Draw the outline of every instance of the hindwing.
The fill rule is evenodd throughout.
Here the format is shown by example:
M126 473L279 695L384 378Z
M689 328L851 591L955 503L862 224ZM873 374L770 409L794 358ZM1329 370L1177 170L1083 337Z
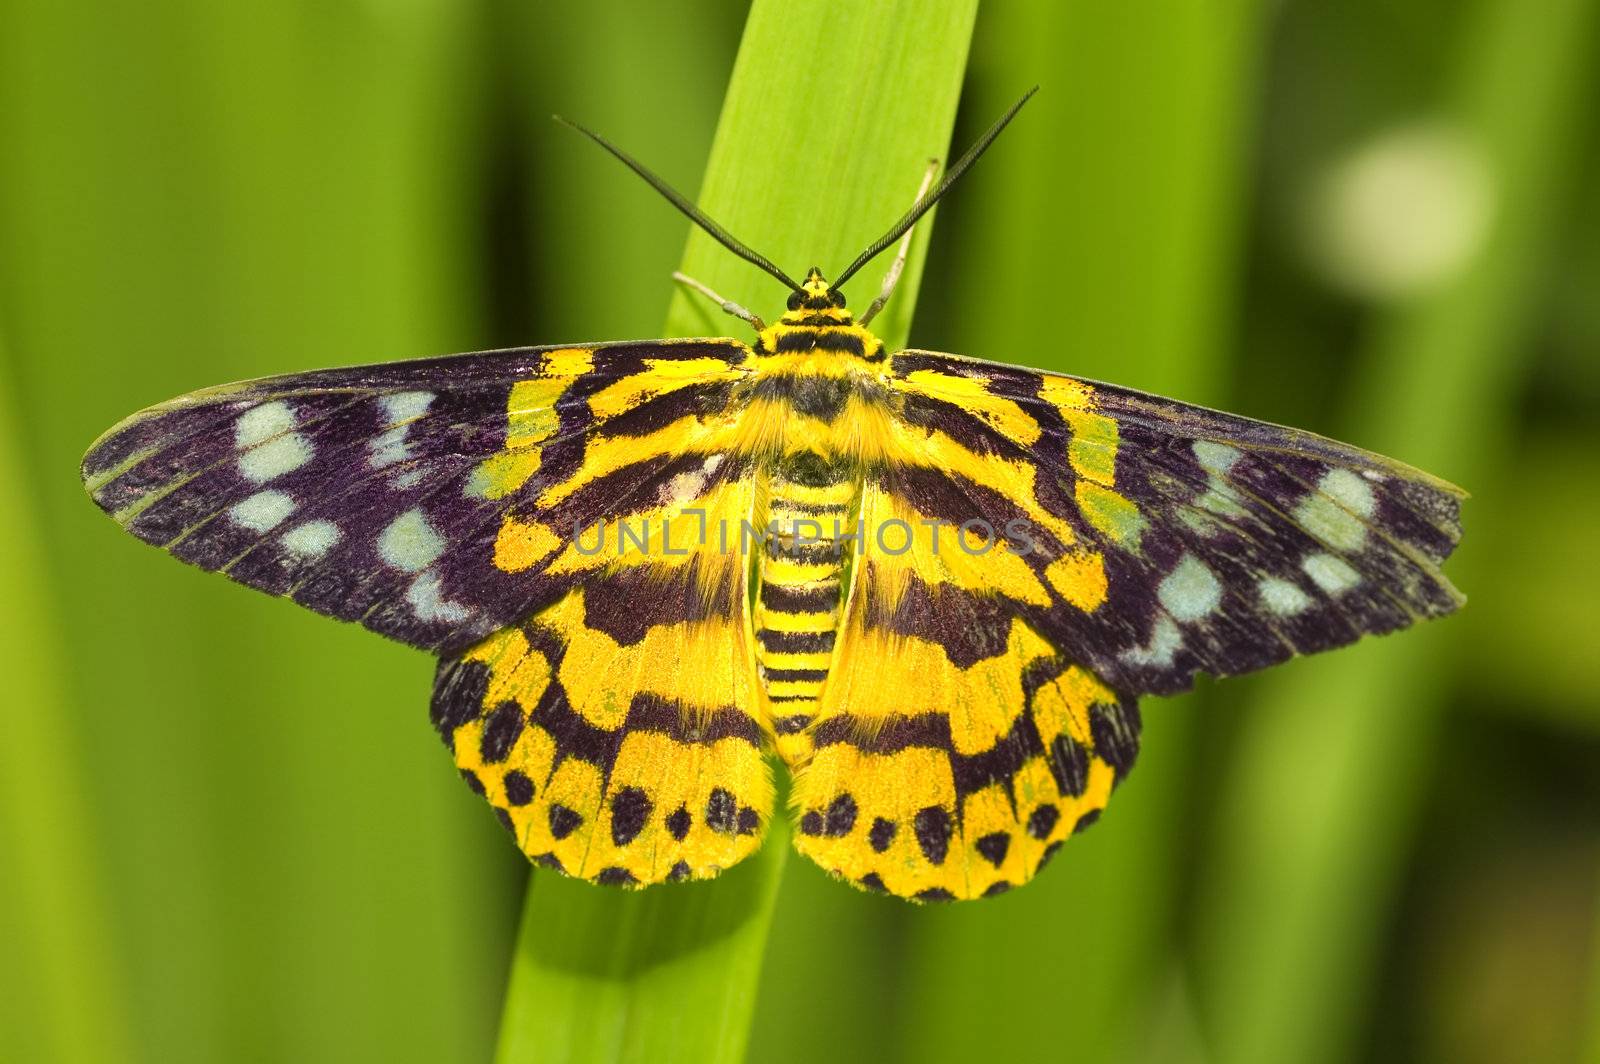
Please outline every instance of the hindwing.
M815 722L809 729L810 757L797 771L792 800L798 820L795 846L826 869L863 887L921 901L974 898L1003 892L1032 878L1067 836L1093 823L1136 756L1140 721L1134 698L1119 694L1044 638L995 587L1015 586L1017 557L994 544L984 556L966 553L924 521L908 471L890 468L864 489L861 510L864 527L843 631Z
M461 656L442 660L435 685L433 719L469 785L487 798L524 853L541 865L596 882L634 886L714 875L757 849L771 814L773 788L763 750L770 737L755 708L759 705L748 627L747 597L733 569L690 566L660 572L637 566L589 577L584 586L518 625L496 633Z

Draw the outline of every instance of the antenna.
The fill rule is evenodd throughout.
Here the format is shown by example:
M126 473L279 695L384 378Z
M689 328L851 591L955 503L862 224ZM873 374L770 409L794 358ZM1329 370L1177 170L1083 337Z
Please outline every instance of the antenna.
M881 237L859 256L831 282L831 287L836 290L871 260L888 248L925 214L984 152L1023 106L1039 90L1037 85L1023 95L950 169L938 185L920 199Z
M692 221L734 254L766 272L795 292L802 292L802 286L787 275L770 261L734 237L675 189L621 149L599 134L558 115L553 115L555 120L588 137L631 169Z

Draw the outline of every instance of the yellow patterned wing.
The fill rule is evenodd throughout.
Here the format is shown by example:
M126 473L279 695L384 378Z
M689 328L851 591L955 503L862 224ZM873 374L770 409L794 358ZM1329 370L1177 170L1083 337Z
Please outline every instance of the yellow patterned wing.
M1439 568L1459 537L1459 490L1394 461L1306 433L1072 378L923 351L893 355L882 378L888 415L862 434L863 482L845 613L813 719L791 742L798 848L825 868L861 886L915 899L971 898L1007 889L1031 878L1066 835L1093 821L1137 755L1137 696L1186 690L1200 671L1225 677L1451 612L1462 602Z
M709 357L699 364L664 358L643 358L633 374L569 386L565 395L581 395L595 428L574 439L563 465L524 462L522 453L547 437L548 425L509 430L504 451L479 465L486 481L522 494L500 515L490 562L497 571L556 592L529 616L440 662L432 715L468 784L487 798L522 850L540 865L595 882L631 886L714 876L758 848L771 812L773 788L763 749L771 740L757 687L746 566L736 550L724 550L713 530L748 523L758 502L756 463L741 440L745 404L719 387L741 372ZM535 397L507 407L513 421L543 404Z
M658 581L637 570L590 583L519 626L497 633L459 657L440 664L432 714L468 784L487 798L526 855L541 865L596 882L636 886L671 880L711 877L757 849L772 807L773 784L762 751L765 730L752 711L757 702L737 591L729 582L708 588L685 574Z
M1067 660L994 590L1031 580L1020 560L996 543L983 556L948 546L959 530L933 524L916 504L914 488L891 467L864 486L861 505L863 528L843 631L810 738L810 760L798 766L792 798L797 824L796 847L827 870L865 888L917 900L967 899L1000 893L1032 878L1070 834L1093 823L1136 755L1139 723L1135 701L1114 694L1089 671Z

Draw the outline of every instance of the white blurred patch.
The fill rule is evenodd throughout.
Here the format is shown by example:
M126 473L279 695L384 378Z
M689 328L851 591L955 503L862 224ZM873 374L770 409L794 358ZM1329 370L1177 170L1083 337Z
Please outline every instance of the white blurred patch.
M1307 556L1302 562L1302 569L1321 590L1330 594L1338 594L1356 586L1361 580L1360 574L1346 562L1332 555L1324 553L1318 553Z
M1462 131L1440 123L1424 123L1392 129L1374 137L1329 166L1313 190L1306 207L1306 232L1311 259L1332 283L1358 295L1381 300L1400 299L1430 290L1459 272L1482 247L1494 212L1497 193L1493 173L1478 144Z

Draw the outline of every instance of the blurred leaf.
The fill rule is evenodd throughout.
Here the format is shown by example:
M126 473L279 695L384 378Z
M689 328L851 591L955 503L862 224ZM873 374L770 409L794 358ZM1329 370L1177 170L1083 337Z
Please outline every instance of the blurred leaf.
M928 159L943 153L954 118L972 19L972 5L915 1L834 3L823 20L807 5L779 0L757 0L750 13L698 202L712 217L794 275L815 263L838 270L906 209ZM775 822L760 853L711 883L620 893L538 875L529 895L502 1028L499 1060L741 1060L745 1048L778 882L786 861L787 830ZM696 230L691 235L681 268L731 298L771 318L787 292ZM676 294L666 326L669 335L721 335L746 330L703 299ZM930 224L924 222L894 303L878 324L891 343L904 341ZM875 283L870 271L856 287L859 306ZM649 196L636 186L618 194Z
M1218 851L1204 887L1200 934L1206 1024L1219 1058L1231 1061L1341 1060L1360 1046L1359 1010L1375 992L1374 966L1405 840L1412 828L1450 673L1449 647L1464 621L1456 619L1295 665L1256 682L1260 705L1248 721L1235 766L1226 774L1213 830ZM1472 594L1472 573L1487 566L1473 532L1473 508L1492 504L1498 490L1519 490L1500 461L1508 446L1511 411L1506 399L1527 371L1525 337L1535 282L1553 245L1554 211L1570 168L1572 126L1579 103L1594 91L1595 4L1589 0L1476 0L1455 28L1453 78L1444 94L1444 115L1482 155L1492 176L1497 212L1487 243L1455 279L1380 320L1354 379L1354 397L1341 434L1461 482L1478 493L1465 507L1466 538L1451 571Z
M15 404L6 379L0 377L0 477L8 519L0 523L0 582L7 590L7 611L0 614L0 671L6 692L0 717L6 739L0 746L0 851L7 855L8 874L0 880L0 942L6 943L7 962L0 971L0 1056L12 1059L91 1063L127 1059L130 1047L122 990L122 959L110 932L103 892L106 884L92 848L94 838L79 763L69 755L77 746L66 710L63 674L69 655L63 645L43 561L43 539L33 519L38 504L15 434Z
M471 204L476 183L471 8L448 4L209 3L182 0L149 6L6 4L0 47L0 315L8 326L7 387L15 390L13 431L33 472L43 580L62 633L61 727L88 806L79 841L94 853L126 978L108 988L123 999L80 1000L79 1024L129 1027L129 1055L167 1062L257 1058L482 1060L490 1043L518 867L475 797L460 785L426 720L430 659L186 568L126 537L85 499L75 471L87 442L134 408L221 381L335 363L374 362L446 349L477 332ZM94 911L75 917L92 936Z
M1484 512L1472 525L1474 535L1482 537L1482 555L1497 561L1478 570L1462 639L1472 648L1462 656L1463 683L1484 704L1514 717L1539 714L1555 725L1600 733L1600 656L1574 652L1571 633L1600 631L1600 573L1589 563L1600 522L1600 497L1572 486L1600 483L1600 457L1590 433L1536 429L1518 445L1514 504Z
M974 59L977 120L1009 94L1013 80L1037 76L1044 83L1033 109L945 208L949 267L940 299L919 319L918 340L930 346L1116 381L1194 401L1219 401L1227 394L1231 307L1237 283L1251 116L1265 10L1253 1L1217 5L1010 5L985 9ZM1184 1029L1181 985L1167 949L1185 833L1184 789L1200 698L1145 701L1141 760L1094 830L1071 841L1041 877L1000 899L909 913L899 978L898 1027L882 1037L903 1060L1068 1057L1076 1061L1124 1060L1161 1045L1164 1059L1193 1048L1193 1032Z

